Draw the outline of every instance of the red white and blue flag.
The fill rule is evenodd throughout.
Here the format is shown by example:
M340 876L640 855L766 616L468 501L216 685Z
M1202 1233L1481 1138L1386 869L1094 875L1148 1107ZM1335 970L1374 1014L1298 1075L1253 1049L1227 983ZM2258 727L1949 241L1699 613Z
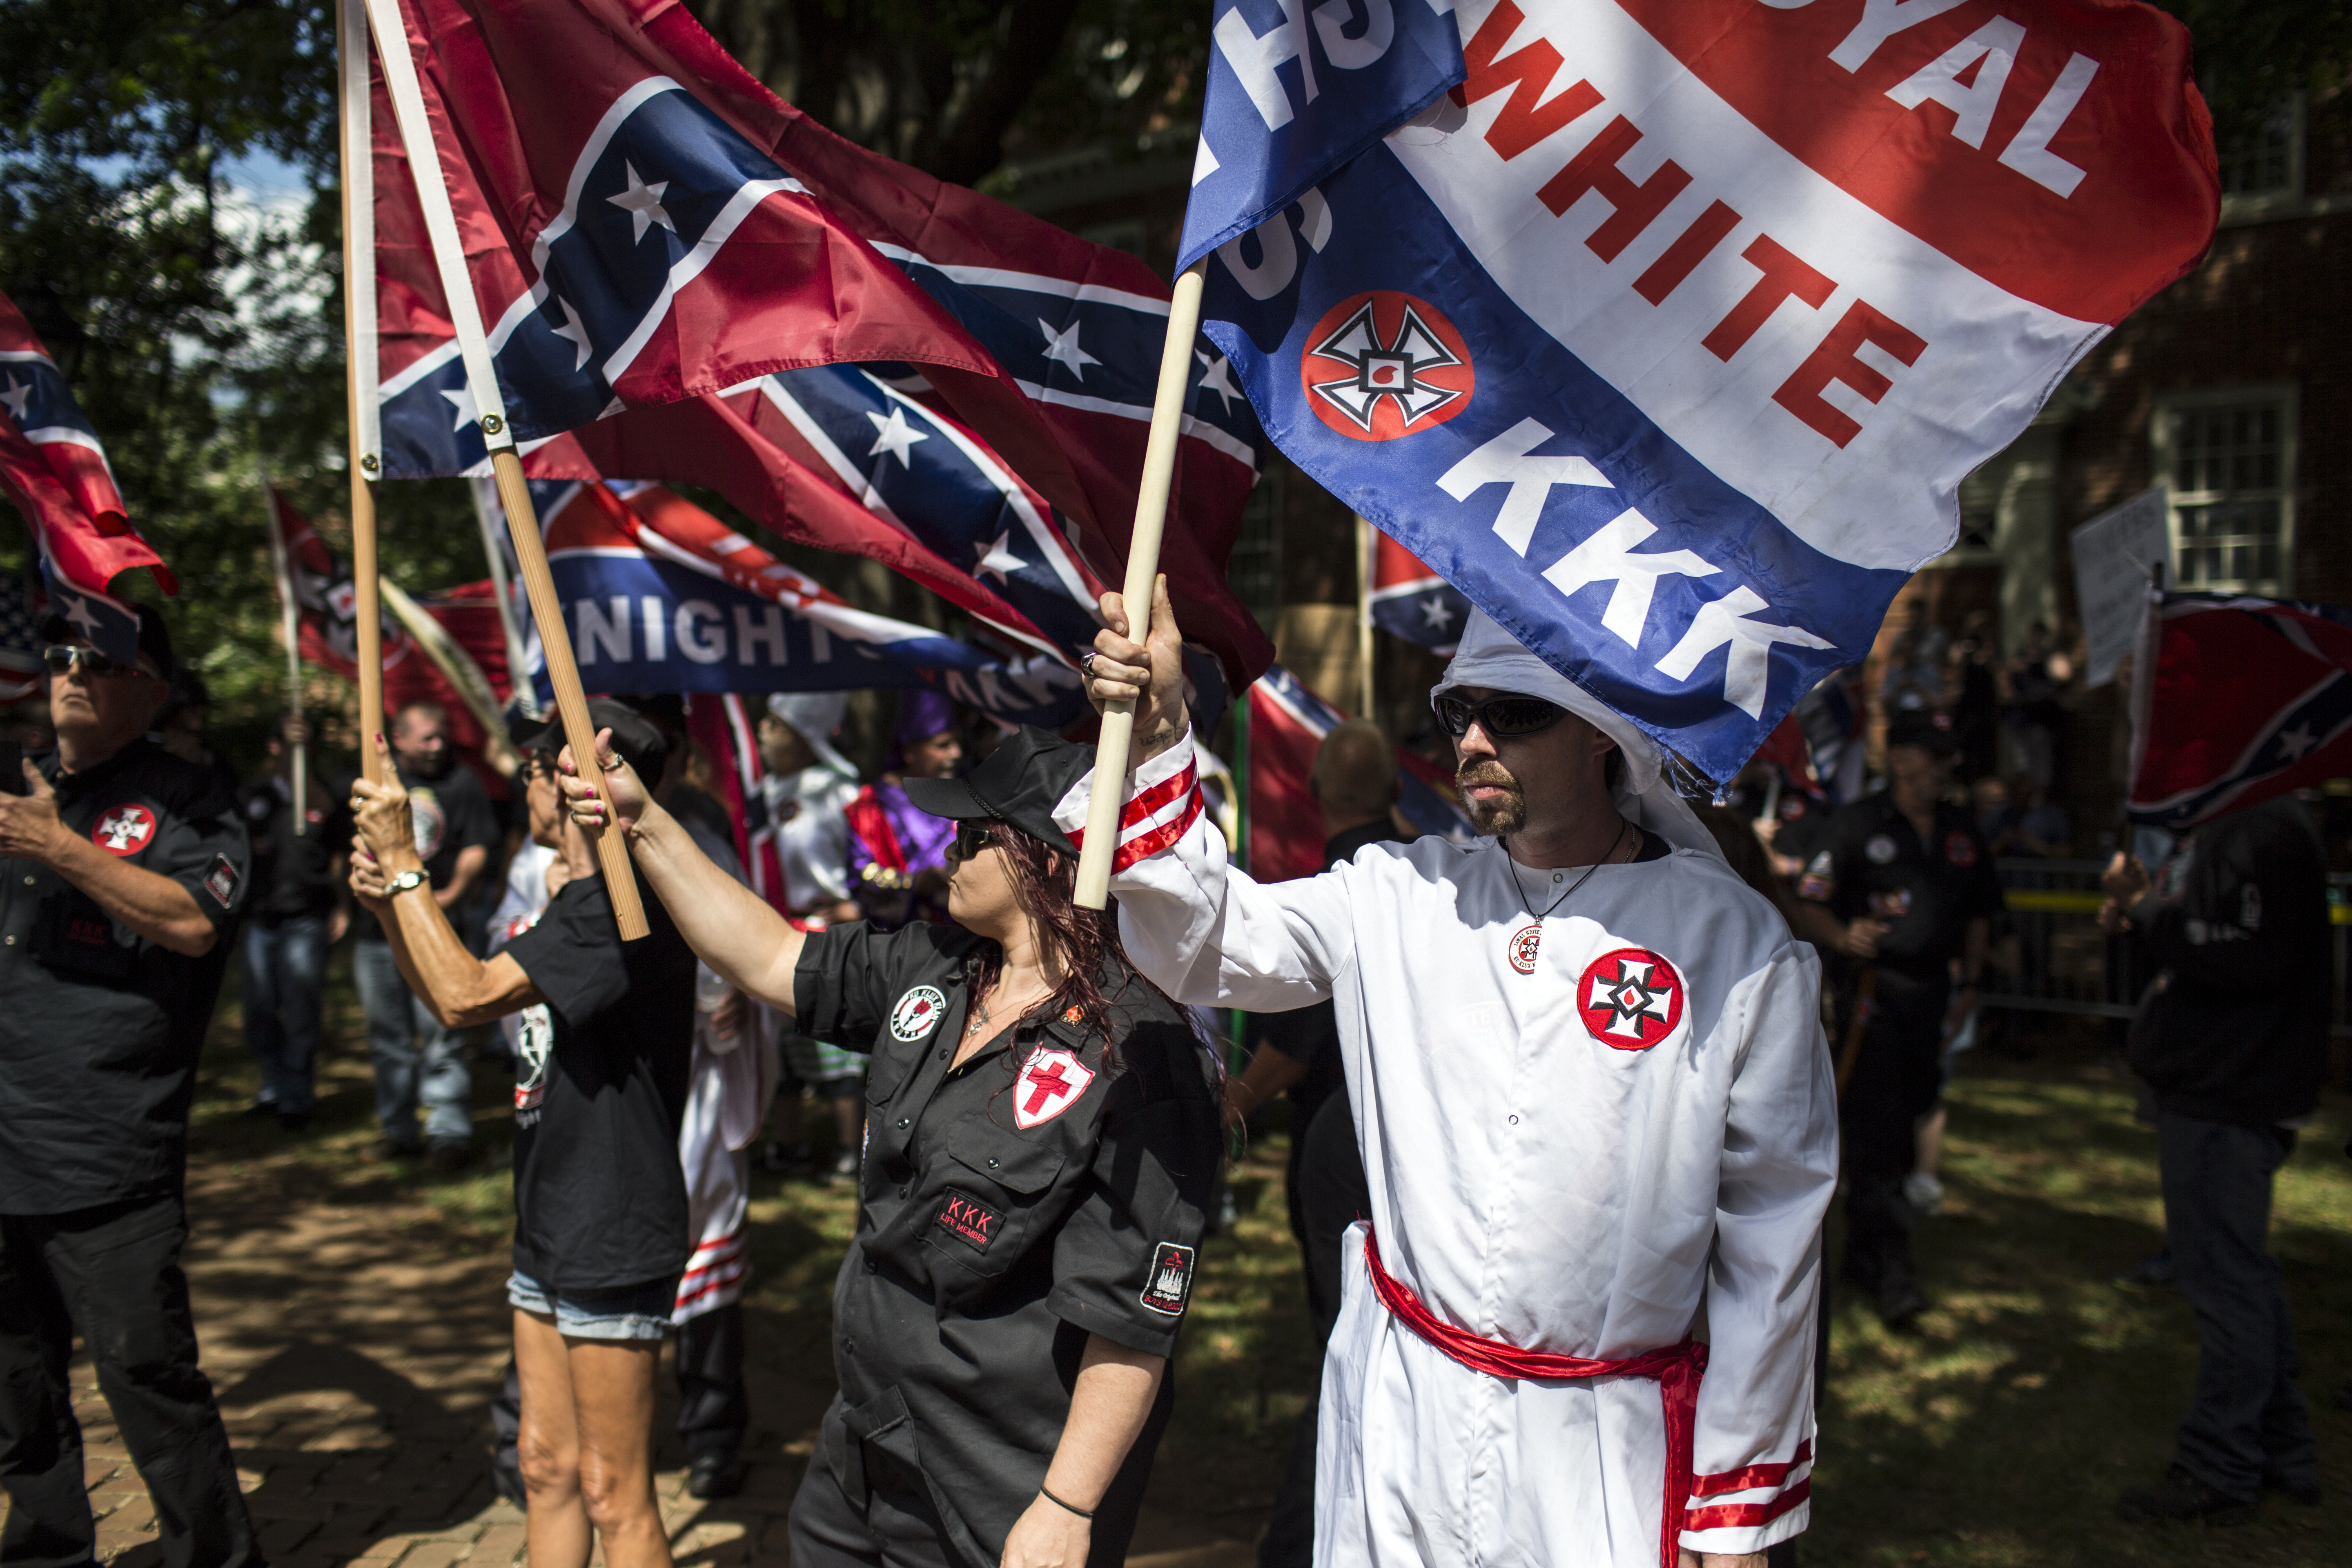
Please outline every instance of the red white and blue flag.
M1001 657L935 629L864 611L664 486L533 481L545 548L583 685L593 691L755 692L898 688L928 688L1009 721L1059 728L1086 708L1078 673L1058 656L1036 653ZM536 637L525 649L536 664Z
M784 536L882 559L1033 647L1076 647L1058 603L1120 574L1167 317L1168 288L1140 261L845 142L776 99L715 45L682 7L657 0L399 0L510 421L535 477L582 479L616 473L705 484ZM380 453L389 478L475 471L485 452L380 68L371 92ZM1204 339L1195 403L1185 423L1164 562L1185 629L1241 681L1272 656L1263 632L1224 584L1224 566L1255 471L1255 417Z
M1321 849L1326 840L1321 809L1308 787L1314 761L1322 741L1343 717L1281 666L1274 666L1250 689L1245 786L1248 793L1248 871L1258 881L1275 881L1312 875L1324 869ZM1450 773L1399 746L1400 784L1398 809L1420 831L1467 844L1475 834L1453 793Z
M1396 538L1539 655L1715 779L1729 778L1802 693L1835 668L1862 660L1896 587L1956 536L1959 480L2021 432L2059 379L2119 320L2199 259L2220 204L2209 120L2189 79L2187 32L2152 6L2109 0L2045 0L2021 23L1985 0L1353 0L1310 9L1297 0L1217 0L1201 151L1181 262L1210 254L1205 320L1272 438L1313 478Z
M137 653L137 613L107 592L114 578L124 572L146 566L167 594L177 594L177 581L167 566L131 525L99 437L47 352L14 303L0 294L0 485L23 512L34 533L50 606L110 657L130 664Z
M1458 591L1386 532L1375 535L1372 583L1365 604L1374 626L1402 639L1447 657L1453 653L1470 614L1470 605Z
M2282 795L2352 773L2352 609L2325 605L2216 595L2165 595L2151 609L2140 658L2149 668L2135 676L2132 782L2125 807L2134 821L2177 831Z

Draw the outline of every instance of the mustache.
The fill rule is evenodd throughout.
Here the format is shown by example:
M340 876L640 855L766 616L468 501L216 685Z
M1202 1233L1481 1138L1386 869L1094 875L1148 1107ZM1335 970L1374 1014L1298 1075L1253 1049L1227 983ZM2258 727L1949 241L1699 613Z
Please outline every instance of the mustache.
M1498 763L1487 759L1464 767L1457 771L1457 785L1465 789L1478 785L1495 786L1517 792L1520 787L1517 779Z

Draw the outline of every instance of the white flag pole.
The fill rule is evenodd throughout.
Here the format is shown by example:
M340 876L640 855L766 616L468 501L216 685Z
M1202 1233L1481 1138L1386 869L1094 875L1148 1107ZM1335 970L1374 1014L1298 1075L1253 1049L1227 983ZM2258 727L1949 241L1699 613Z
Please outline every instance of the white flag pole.
M526 652L514 605L505 554L497 539L498 523L492 520L491 507L496 496L495 486L476 478L468 483L496 596L508 661L511 697L527 718L537 720L542 716L534 688L526 672Z
M1148 640L1152 596L1200 316L1206 258L1179 274L1173 288L1123 586L1130 637L1140 644ZM1134 702L1113 703L1103 714L1086 829L1076 881L1075 901L1080 908L1104 909L1127 789L1128 759L1134 725Z
M484 329L397 0L364 0L479 424L487 447L568 744L583 777L596 778L594 731L520 458L507 419ZM615 832L591 834L623 941L645 938L649 931L625 845Z

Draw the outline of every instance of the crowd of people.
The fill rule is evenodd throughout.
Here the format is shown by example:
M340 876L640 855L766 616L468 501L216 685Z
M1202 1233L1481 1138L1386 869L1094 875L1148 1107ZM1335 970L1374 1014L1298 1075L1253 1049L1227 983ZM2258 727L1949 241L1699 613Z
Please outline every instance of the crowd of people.
M930 691L900 695L887 757L870 781L841 752L842 693L777 694L755 726L778 889L754 892L741 830L676 696L595 700L598 755L574 758L552 721L517 717L510 782L458 757L449 714L420 702L392 715L366 777L323 779L296 765L313 740L299 714L272 727L264 772L241 784L205 742L205 697L150 612L131 667L52 622L47 737L0 807L0 1395L1 1564L82 1568L95 1546L65 1364L79 1336L150 1489L173 1568L260 1564L177 1265L194 1067L232 955L259 1087L251 1112L301 1138L313 1122L327 951L347 937L365 1023L381 1157L455 1171L477 1160L473 1072L513 1079L513 1362L496 1411L495 1468L542 1568L667 1568L652 1465L658 1351L671 1341L692 1494L740 1489L750 1421L742 1309L753 1166L854 1190L859 1215L833 1301L836 1395L792 1514L795 1563L1045 1565L1121 1561L1175 1392L1166 1370L1187 1311L1229 1135L1288 1100L1287 1194L1323 1374L1281 1476L1263 1564L1492 1560L1738 1563L1786 1557L1806 1521L1829 1293L1823 1217L1843 1176L1842 1280L1899 1330L1929 1306L1913 1240L1937 1204L1942 1086L2004 941L1997 862L2072 855L2032 693L2047 649L1985 681L1982 638L1941 650L1907 633L1885 678L1883 787L1832 810L1813 780L1757 765L1712 805L1682 798L1655 744L1479 616L1431 697L1476 839L1420 837L1398 811L1397 750L1370 722L1339 723L1314 762L1325 871L1280 884L1251 881L1203 809L1176 626L1163 598L1138 644L1114 595L1086 678L1093 700L1139 704L1109 913L1074 894L1093 748L968 715ZM2208 1518L2317 1487L2291 1323L2264 1240L2271 1178L2318 1100L2326 1024L2325 889L2309 819L2289 800L2108 866L2102 924L2144 947L2153 984L2130 1043L2158 1128L2171 1275L2197 1310L2203 1361L2173 1468L2119 1504L2126 1518ZM593 838L625 835L651 934L622 942ZM1227 1073L1215 1009L1244 1015L1248 1053Z

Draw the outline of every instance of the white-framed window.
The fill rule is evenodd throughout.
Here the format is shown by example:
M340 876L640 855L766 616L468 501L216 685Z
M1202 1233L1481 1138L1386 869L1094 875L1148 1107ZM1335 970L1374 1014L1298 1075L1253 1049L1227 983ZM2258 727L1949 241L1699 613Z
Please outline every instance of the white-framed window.
M2268 115L2247 128L2228 134L2217 149L2222 196L2221 221L2225 226L2293 216L2312 206L2305 195L2305 107L2304 96L2298 92L2284 95ZM2322 207L2335 205L2322 198Z
M2294 384L2281 383L2172 395L2159 401L2151 427L2155 475L2168 488L2175 584L2181 589L2282 595L2293 592L2297 394Z

